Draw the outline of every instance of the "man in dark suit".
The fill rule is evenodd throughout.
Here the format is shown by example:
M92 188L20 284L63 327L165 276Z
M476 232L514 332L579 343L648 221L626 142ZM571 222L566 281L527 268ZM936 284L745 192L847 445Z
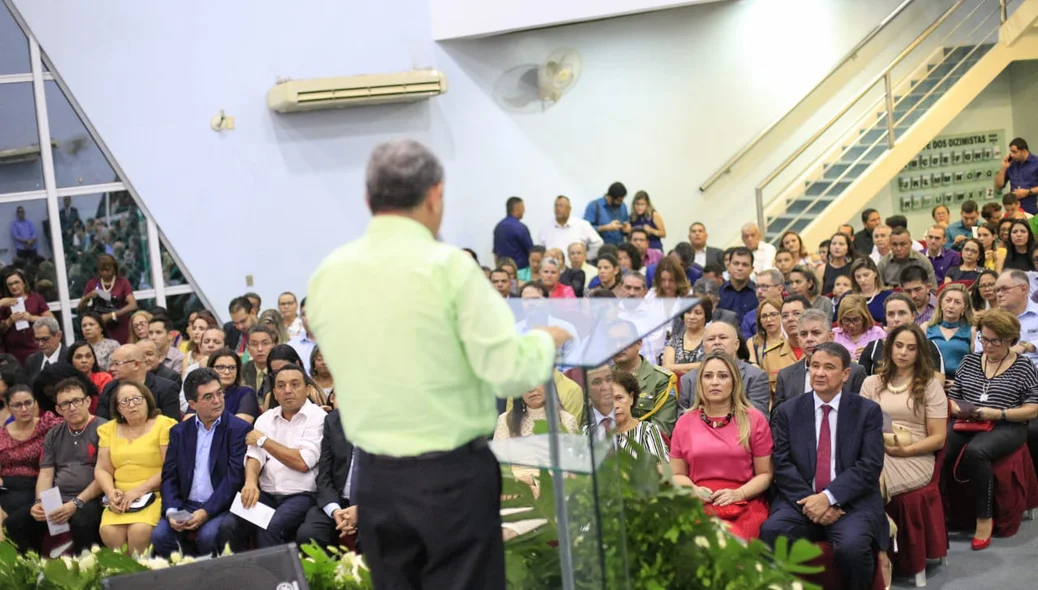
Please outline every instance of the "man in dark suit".
M346 440L340 419L339 410L335 409L326 416L324 422L324 433L318 465L317 486L317 504L309 510L297 533L297 546L313 541L323 546L339 546L340 533L355 531L357 520L357 507L351 500L351 487L356 483L353 479L353 445Z
M179 422L181 418L179 398L181 390L175 383L149 373L144 363L143 353L137 344L125 344L116 349L112 354L109 364L109 369L115 379L106 385L99 397L96 414L105 419L112 419L110 412L110 399L122 379L142 383L152 392L156 403L163 414Z
M702 267L709 265L715 265L725 268L723 250L713 247L707 246L707 241L708 235L704 224L700 222L695 222L690 225L688 236L690 245L692 246L695 258L694 261Z
M724 353L735 359L743 381L744 391L751 404L766 417L769 415L770 386L767 374L759 368L737 357L740 340L735 326L725 322L711 322L704 331L702 343L705 354ZM679 411L687 410L695 401L698 384L698 368L681 376L678 403Z
M194 417L171 428L162 473L161 491L163 516L152 533L153 550L157 555L167 557L179 547L186 553L197 555L218 555L227 541L220 537L221 524L227 516L235 495L244 483L244 460L246 449L246 437L251 428L248 423L225 411L223 390L218 375L213 369L199 368L189 373L183 390ZM189 541L187 534L196 532L193 543Z
M57 362L64 362L68 347L64 345L62 332L56 320L50 317L41 317L34 322L33 329L36 342L40 350L32 354L26 359L25 366L27 376L30 384L40 372L45 364L53 364Z
M797 397L777 410L772 422L775 497L771 505L771 514L761 529L761 540L772 546L780 535L792 540L806 538L814 542L826 540L832 545L836 567L846 589L863 590L871 587L875 572L875 549L885 551L889 541L889 528L879 487L879 477L884 463L883 420L878 404L858 395L842 393L843 384L850 378L850 356L846 349L836 343L824 343L817 346L810 363L812 394Z
M804 360L779 371L777 376L772 408L772 417L783 402L801 395L811 390L808 380L808 366L817 347L832 340L832 329L827 315L820 310L810 309L803 312L798 321L798 339L804 353ZM849 366L849 377L841 389L844 393L857 395L867 375L863 367L852 362Z

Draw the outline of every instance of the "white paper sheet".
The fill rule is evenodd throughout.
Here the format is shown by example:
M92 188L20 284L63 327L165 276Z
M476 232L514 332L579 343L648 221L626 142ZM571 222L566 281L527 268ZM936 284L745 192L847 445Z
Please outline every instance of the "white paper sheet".
M262 529L266 530L275 512L274 509L258 501L252 508L247 509L243 507L240 492L236 494L230 509L231 513L237 515Z
M59 509L63 504L61 494L57 486L42 492L40 496L43 509L45 514L49 514L54 511ZM54 523L49 520L47 522L50 536L53 536L71 531L68 523L60 524Z
M25 302L25 297L19 297L17 303L10 308L12 314L26 311ZM19 331L28 329L30 326L29 322L24 320L15 321L15 329Z

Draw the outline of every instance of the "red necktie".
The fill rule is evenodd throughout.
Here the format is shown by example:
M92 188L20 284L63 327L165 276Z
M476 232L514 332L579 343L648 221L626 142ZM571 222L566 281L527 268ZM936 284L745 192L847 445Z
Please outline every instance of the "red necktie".
M831 430L829 420L829 414L832 408L827 403L821 406L823 413L817 447L817 458L815 482L815 489L817 493L821 493L831 482Z
M603 439L607 438L611 433L612 421L610 417L604 417L600 422L600 427L601 431L600 436Z

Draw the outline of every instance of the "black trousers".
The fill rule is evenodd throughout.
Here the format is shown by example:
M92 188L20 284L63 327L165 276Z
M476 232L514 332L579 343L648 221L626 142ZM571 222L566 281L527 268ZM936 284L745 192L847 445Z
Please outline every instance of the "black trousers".
M946 452L942 476L945 481L953 481L951 477L957 477L959 481L969 480L975 502L976 519L987 519L992 517L993 509L993 481L992 462L1011 454L1027 442L1028 428L1027 423L998 422L992 430L987 432L969 433L956 432L953 428L954 421L949 423L946 447Z
M99 530L103 508L98 498L84 504L83 508L76 511L68 522L73 543L72 552L77 554L84 550L89 549L94 545L101 545ZM11 539L22 553L30 550L39 551L44 537L48 530L47 523L38 521L33 518L29 510L19 510L9 515L4 525Z
M333 546L337 548L340 544L339 532L336 528L334 520L325 513L322 506L317 505L309 509L303 522L298 529L296 536L296 544L301 546L311 541L325 547ZM346 507L347 505L344 501L341 506Z
M452 451L429 457L391 458L358 452L358 471L364 475L357 492L359 535L376 590L505 590L505 567L500 512L501 476L499 463L482 439Z

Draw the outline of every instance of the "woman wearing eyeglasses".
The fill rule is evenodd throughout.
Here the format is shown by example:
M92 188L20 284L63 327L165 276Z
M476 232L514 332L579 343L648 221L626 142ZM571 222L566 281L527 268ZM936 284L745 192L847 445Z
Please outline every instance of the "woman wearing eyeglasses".
M875 323L864 296L857 294L848 294L841 300L838 313L838 327L833 329L832 341L841 345L848 350L855 362L859 359L864 348L873 341L885 339L886 334L882 327Z
M778 372L782 369L795 364L798 360L788 340L784 335L781 316L782 299L770 298L760 303L757 312L757 332L753 338L753 345L756 351L760 368L768 374L770 390L774 392Z
M159 494L162 467L169 439L169 431L177 422L161 413L150 390L143 384L131 381L122 381L111 398L110 415L115 418L98 428L99 441L95 477L107 500L107 506L102 515L100 533L103 542L107 547L116 548L127 545L130 553L144 554L151 542L151 534L161 515L161 501Z
M36 483L40 470L40 463L45 435L55 426L62 423L62 419L49 411L37 416L35 399L31 389L24 385L15 385L4 392L4 400L14 419L0 430L0 485L8 490L0 495L0 507L3 513L2 519L23 512L29 512L34 504Z
M3 296L0 300L0 333L5 351L14 356L24 365L28 357L38 350L32 325L40 317L54 317L43 297L30 289L26 276L21 270L16 269L9 271L5 269Z
M219 376L221 386L224 390L224 409L252 425L260 413L257 395L254 389L241 385L241 378L242 366L240 357L228 348L223 348L209 355L208 367L215 370Z

